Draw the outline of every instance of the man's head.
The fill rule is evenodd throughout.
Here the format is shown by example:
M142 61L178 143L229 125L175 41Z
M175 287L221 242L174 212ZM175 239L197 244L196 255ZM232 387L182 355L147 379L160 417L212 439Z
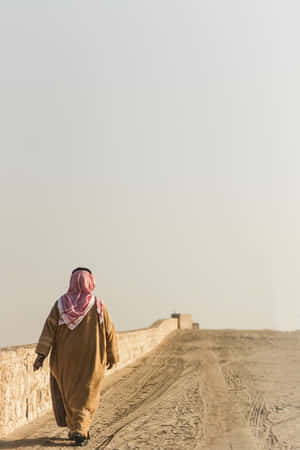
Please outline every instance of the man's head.
M82 267L78 267L72 271L68 292L74 295L79 292L83 293L87 293L89 294L93 291L95 287L95 283L93 275L90 269Z

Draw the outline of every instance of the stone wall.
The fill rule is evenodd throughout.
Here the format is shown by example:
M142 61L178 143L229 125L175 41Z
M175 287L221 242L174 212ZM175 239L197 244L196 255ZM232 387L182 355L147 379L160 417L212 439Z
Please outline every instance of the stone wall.
M173 318L161 321L150 328L146 329L122 333L118 333L118 337L120 356L120 361L117 368L123 367L150 351L158 345L166 335L178 328L178 321Z
M27 346L21 346L4 349L0 349L0 437L3 437L16 428L35 419L45 413L50 406L49 375L48 357L42 369L34 373L32 367L35 357L35 345L29 345Z
M35 345L27 345L0 349L0 437L3 437L17 428L33 420L47 412L51 406L49 386L49 368L48 363L49 357L45 362L43 368L34 373L32 367L35 357ZM180 319L176 318L164 320L156 322L151 328L127 332L118 333L120 356L120 362L117 367L117 369L125 366L150 351L161 342L163 338L178 327Z

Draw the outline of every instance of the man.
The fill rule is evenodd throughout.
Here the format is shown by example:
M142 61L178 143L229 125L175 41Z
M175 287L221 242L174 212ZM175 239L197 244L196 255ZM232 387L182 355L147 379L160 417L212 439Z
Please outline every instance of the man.
M110 370L119 360L117 341L115 329L108 312L102 301L92 295L95 285L92 273L89 269L80 267L73 270L68 291L55 303L46 321L36 348L37 357L34 363L34 370L38 370L42 365L44 360L51 350L50 361L50 382L53 408L57 424L69 427L69 438L75 441L75 446L82 446L87 445L89 437L89 430L93 416L99 403L100 389L106 366Z

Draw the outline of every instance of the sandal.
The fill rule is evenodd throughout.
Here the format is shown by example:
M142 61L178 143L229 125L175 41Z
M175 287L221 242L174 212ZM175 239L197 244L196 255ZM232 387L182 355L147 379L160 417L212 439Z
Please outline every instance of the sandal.
M88 433L87 437L78 432L75 432L71 434L71 439L75 441L75 446L83 446L81 447L88 445L89 433Z

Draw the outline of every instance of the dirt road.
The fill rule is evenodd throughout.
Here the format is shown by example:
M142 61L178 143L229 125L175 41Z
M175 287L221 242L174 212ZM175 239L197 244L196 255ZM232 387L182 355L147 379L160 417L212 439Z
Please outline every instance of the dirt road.
M142 359L105 379L100 405L91 430L91 440L86 449L124 450L129 449L156 449L253 450L273 449L288 450L300 449L300 333L284 333L268 331L216 331L195 330L173 332L159 347ZM0 443L2 449L66 448L72 445L66 438L66 431L57 428L50 414L31 425L24 427Z

